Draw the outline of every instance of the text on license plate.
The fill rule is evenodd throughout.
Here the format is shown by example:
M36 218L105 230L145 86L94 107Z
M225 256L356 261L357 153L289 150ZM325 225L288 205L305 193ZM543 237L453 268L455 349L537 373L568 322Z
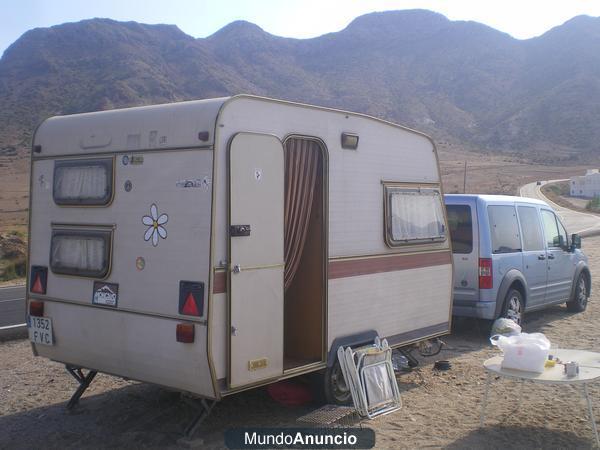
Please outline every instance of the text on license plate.
M53 345L53 341L52 322L50 318L43 317L39 317L29 316L29 337L30 341L38 344L47 345Z

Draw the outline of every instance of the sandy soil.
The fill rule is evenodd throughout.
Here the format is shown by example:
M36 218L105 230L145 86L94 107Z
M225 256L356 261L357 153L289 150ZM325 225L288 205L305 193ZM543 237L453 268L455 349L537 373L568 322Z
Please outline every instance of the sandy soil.
M523 405L517 411L518 383L497 379L492 386L486 426L480 429L478 421L485 378L482 361L498 352L488 342L485 326L477 321L463 320L454 324L453 334L445 338L447 346L440 356L423 360L419 369L398 378L404 404L403 409L393 414L361 423L376 430L378 448L591 448L592 434L581 393L575 389L525 384ZM73 413L65 411L65 405L76 384L59 364L33 357L27 340L0 342L0 448L22 448L155 447L178 448L182 431L193 415L193 410L179 399L178 394L153 386L126 381L100 374ZM292 408L284 407L271 400L264 389L257 389L224 399L202 428L203 448L222 448L224 431L229 427L268 426L297 426L296 418L318 407L314 405ZM587 311L581 314L568 313L563 305L528 315L524 330L544 332L555 346L595 350L600 349L600 332L597 325L600 319L600 277L593 281L593 294ZM584 240L584 249L589 256L592 273L600 271L600 236ZM451 360L452 370L445 372L432 371L433 358ZM590 389L596 401L596 415L600 418L600 383Z
M26 230L28 202L29 162L28 154L26 149L19 149L17 156L9 157L0 155L0 231L4 231L14 229Z

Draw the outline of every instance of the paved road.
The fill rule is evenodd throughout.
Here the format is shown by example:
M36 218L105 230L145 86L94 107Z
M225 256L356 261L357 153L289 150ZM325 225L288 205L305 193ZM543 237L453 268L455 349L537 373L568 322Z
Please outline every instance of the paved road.
M577 233L583 236L595 234L600 234L600 216L592 214L581 213L558 205L554 203L543 195L541 190L541 186L534 182L523 186L520 190L520 196L539 199L545 201L552 206L561 218L569 233ZM548 182L567 181L565 180L549 180Z
M0 288L0 329L6 327L24 324L26 319L25 298L25 286L16 286L14 287L10 287Z

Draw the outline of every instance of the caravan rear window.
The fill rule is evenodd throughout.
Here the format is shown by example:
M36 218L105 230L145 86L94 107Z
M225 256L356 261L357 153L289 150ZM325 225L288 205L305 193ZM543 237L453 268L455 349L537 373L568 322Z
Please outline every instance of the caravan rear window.
M442 241L446 239L446 234L442 200L439 190L434 188L417 188L387 185L385 189L386 203L386 236L389 245L394 246L409 244L425 243L435 241Z
M106 206L112 200L113 172L113 158L108 158L97 159L61 160L54 163L53 199L57 205L79 205Z
M52 231L51 246L50 265L53 272L59 274L98 278L103 278L108 275L110 262L112 231L97 231L60 229Z

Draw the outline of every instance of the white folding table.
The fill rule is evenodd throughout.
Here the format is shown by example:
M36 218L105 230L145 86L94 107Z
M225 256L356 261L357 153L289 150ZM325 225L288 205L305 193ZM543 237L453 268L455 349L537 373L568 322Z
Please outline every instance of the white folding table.
M484 426L490 384L492 376L496 375L506 378L518 379L522 383L529 381L535 383L552 384L561 386L572 385L581 385L587 404L590 421L597 445L600 448L600 441L592 407L592 401L588 389L588 384L600 379L600 353L579 350L565 349L551 349L549 353L563 362L574 361L579 364L579 374L573 377L568 377L564 372L564 365L560 364L547 368L541 373L530 372L501 368L503 356L497 356L484 361L484 367L487 373L485 390L480 419L480 426Z

